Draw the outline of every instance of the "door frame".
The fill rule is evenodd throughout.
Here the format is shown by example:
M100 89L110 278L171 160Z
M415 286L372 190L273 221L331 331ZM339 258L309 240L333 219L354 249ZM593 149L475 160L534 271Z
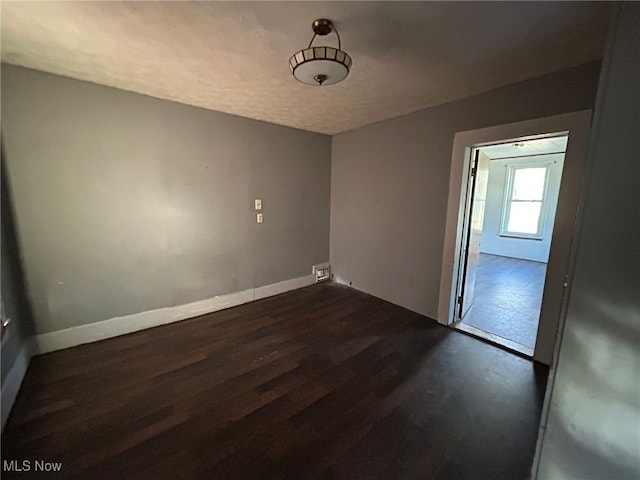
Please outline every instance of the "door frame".
M533 358L542 363L551 365L565 287L568 281L567 271L580 195L581 184L591 123L592 109L577 112L455 133L451 166L438 310L438 322L447 326L454 321L457 301L457 280L460 274L460 256L466 209L466 198L470 179L468 173L470 169L471 153L474 147L506 141L520 141L553 136L563 133L569 134L563 169L541 308L541 312Z

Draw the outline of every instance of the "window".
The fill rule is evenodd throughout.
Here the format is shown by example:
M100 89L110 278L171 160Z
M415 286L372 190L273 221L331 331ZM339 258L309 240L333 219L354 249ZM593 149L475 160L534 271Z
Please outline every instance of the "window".
M507 185L503 210L501 230L500 235L506 236L541 239L543 234L542 230L546 189L547 185L549 164L532 166L512 165L507 166Z

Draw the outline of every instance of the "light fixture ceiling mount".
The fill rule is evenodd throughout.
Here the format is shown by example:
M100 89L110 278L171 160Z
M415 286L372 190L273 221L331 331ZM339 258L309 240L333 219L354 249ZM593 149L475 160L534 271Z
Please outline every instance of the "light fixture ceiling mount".
M311 24L314 34L308 47L295 53L289 60L289 66L294 77L299 81L306 84L316 86L325 86L338 83L346 78L352 65L352 59L346 52L341 49L341 40L338 32L330 19L317 19ZM325 36L333 31L337 34L338 44L337 48L325 46L311 47L316 36Z

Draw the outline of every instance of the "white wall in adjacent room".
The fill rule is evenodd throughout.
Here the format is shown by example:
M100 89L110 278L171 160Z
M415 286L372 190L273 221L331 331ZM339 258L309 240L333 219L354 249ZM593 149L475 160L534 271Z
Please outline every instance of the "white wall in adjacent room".
M510 159L499 159L491 160L489 171L489 181L481 244L481 252L490 254L541 262L548 262L555 215L557 205L564 159L564 154L552 154L548 155ZM508 166L515 165L537 166L542 164L549 164L548 179L545 200L543 204L543 220L540 239L506 236L501 233L503 210L505 206L505 196L508 185Z

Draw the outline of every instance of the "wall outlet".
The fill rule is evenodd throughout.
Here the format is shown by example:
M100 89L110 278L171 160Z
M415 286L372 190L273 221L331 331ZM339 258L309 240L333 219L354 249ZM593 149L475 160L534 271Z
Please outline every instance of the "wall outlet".
M263 223L263 214L261 213L257 213L256 217L257 221L258 224Z

